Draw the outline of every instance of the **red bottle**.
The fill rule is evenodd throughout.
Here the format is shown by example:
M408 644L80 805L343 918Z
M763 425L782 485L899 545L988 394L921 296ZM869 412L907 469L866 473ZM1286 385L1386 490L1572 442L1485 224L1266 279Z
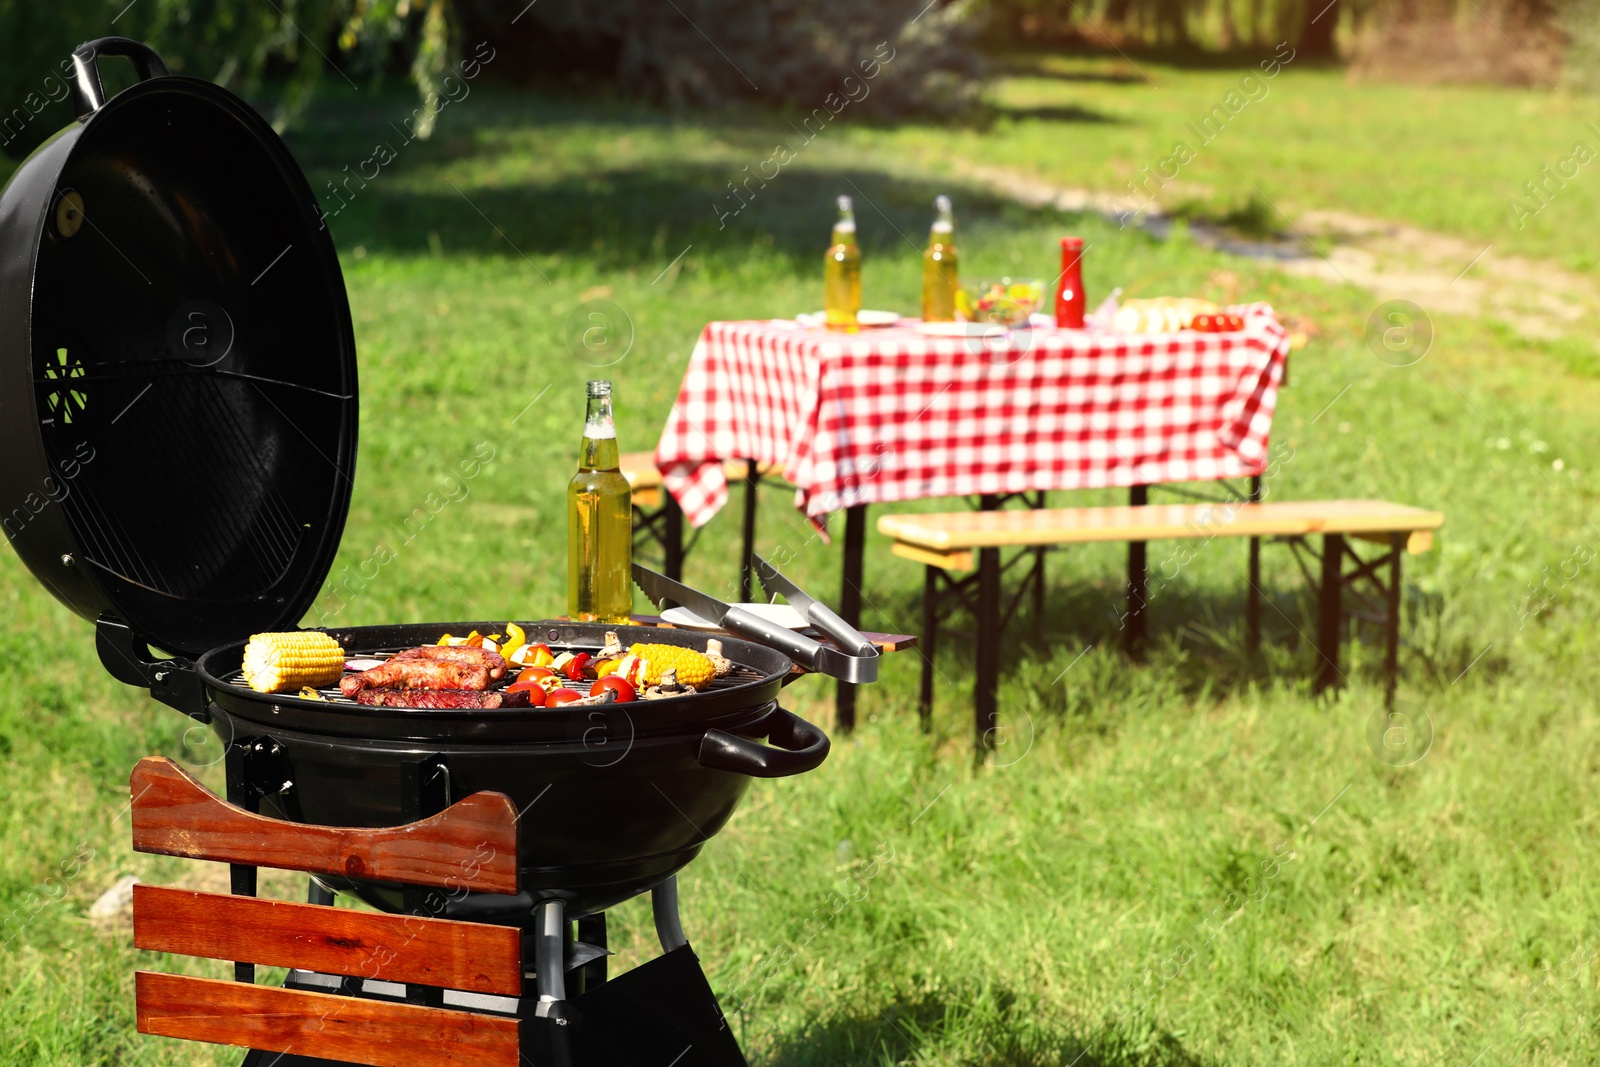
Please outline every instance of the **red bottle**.
M1061 241L1062 255L1062 269L1055 296L1055 318L1057 327L1080 329L1084 327L1086 302L1083 290L1081 263L1084 245L1082 239L1077 237L1063 237Z

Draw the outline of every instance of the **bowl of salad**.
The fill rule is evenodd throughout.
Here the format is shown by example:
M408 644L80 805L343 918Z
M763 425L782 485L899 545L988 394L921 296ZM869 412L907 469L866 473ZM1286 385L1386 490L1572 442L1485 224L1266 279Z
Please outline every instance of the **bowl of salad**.
M961 287L956 294L955 307L956 317L959 321L1020 327L1028 323L1029 316L1042 308L1046 283L1041 279L1016 279L1006 277L996 280L985 280Z

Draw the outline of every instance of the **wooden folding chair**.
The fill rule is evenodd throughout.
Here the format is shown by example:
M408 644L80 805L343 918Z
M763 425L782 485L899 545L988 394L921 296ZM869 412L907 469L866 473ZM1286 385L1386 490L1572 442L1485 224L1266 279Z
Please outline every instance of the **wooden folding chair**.
M518 1067L520 1050L515 1001L492 1001L522 996L523 966L520 929L437 918L447 892L517 893L516 810L504 794L480 791L430 818L394 828L352 829L289 823L246 811L217 797L167 758L142 759L131 776L134 850L232 864L232 894L138 885L134 897L135 946L144 949L235 962L234 982L146 971L137 972L137 1027L141 1033L244 1047L268 1053L386 1067ZM419 915L379 914L255 897L255 871L259 866L424 888L441 903ZM325 979L326 992L254 984L255 965L292 968L291 974ZM387 1000L372 985L395 982Z

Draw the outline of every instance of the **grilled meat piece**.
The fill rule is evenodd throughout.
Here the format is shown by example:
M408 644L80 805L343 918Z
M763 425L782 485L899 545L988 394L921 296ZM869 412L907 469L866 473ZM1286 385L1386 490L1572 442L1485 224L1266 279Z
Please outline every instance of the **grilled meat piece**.
M345 697L352 697L363 690L378 689L453 690L487 690L490 680L489 668L481 664L471 665L427 659L402 659L396 658L363 672L346 676L340 680L340 690Z
M497 680L503 677L507 668L507 661L498 653L487 649L470 646L422 646L398 653L390 660L425 660L447 662L465 665L482 665L488 668L490 680Z
M499 691L484 691L457 689L370 688L361 690L355 694L356 702L366 706L419 709L468 710L500 708L509 704L507 697L521 697L525 705L526 694L509 694Z

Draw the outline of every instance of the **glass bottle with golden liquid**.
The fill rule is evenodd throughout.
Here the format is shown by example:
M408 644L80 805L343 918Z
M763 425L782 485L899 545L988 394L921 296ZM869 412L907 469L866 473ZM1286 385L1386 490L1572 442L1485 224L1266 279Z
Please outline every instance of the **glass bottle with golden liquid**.
M837 200L838 216L833 228L831 244L825 256L825 320L828 329L854 332L858 330L858 315L861 303L861 256L857 242L852 200L847 196L839 196Z
M951 202L948 196L940 195L935 200L936 218L931 227L928 246L923 255L923 270L921 316L924 322L950 322L955 320L955 304L958 285L958 254L953 239L953 219Z
M625 623L631 619L632 599L631 552L631 493L625 476L621 473L609 381L589 381L587 388L587 413L578 468L568 487L569 543L568 615L573 621Z

